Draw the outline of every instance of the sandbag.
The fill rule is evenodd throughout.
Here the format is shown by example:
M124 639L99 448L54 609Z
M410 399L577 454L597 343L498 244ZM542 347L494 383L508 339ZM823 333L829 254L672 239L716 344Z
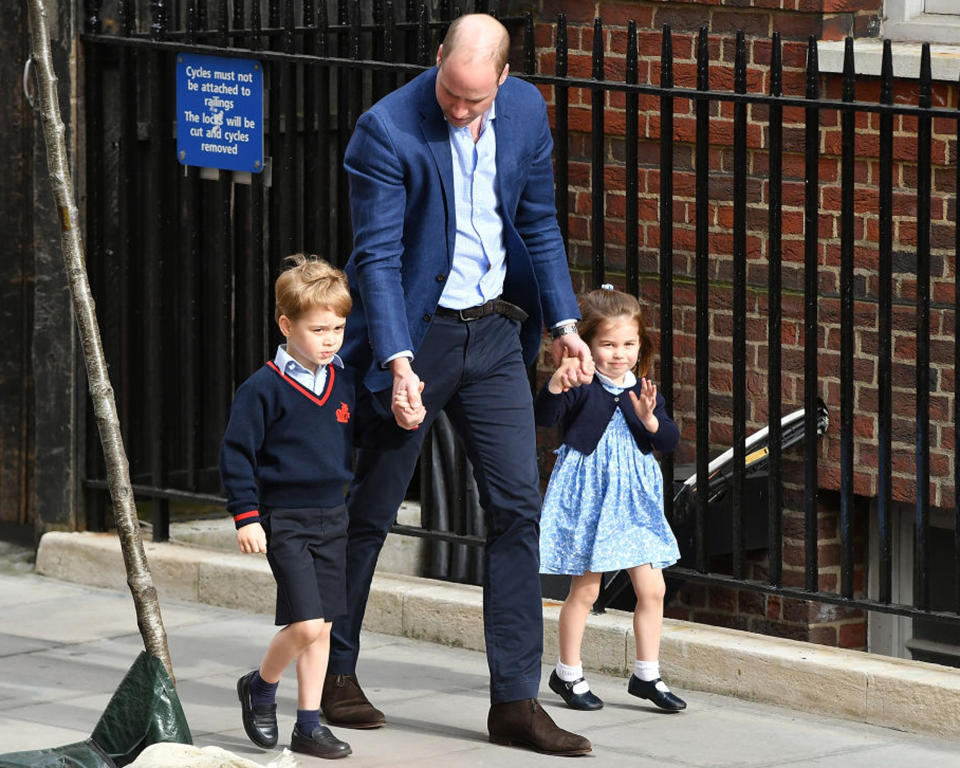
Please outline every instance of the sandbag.
M62 746L0 755L0 768L121 768L134 761L145 748L162 741L192 745L192 737L176 691L161 661L142 651L118 686L94 729L91 739Z
M12 753L0 755L0 768L116 768L116 764L90 739L58 747Z
M172 742L192 745L192 737L176 691L161 661L142 650L116 690L93 731L92 739L113 761L120 768L134 761L146 747L159 742Z

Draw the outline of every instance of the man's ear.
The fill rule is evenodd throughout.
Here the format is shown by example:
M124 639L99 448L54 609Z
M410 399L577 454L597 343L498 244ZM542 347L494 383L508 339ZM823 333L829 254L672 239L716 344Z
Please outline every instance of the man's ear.
M502 85L508 77L509 71L509 62L504 67L498 82L498 87Z
M442 50L443 46L441 43L438 49L436 59L436 64L439 69L442 61Z

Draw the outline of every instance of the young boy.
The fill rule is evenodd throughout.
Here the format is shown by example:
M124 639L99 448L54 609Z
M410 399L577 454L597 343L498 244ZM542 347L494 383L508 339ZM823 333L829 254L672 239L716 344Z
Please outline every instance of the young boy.
M337 354L352 301L345 275L321 260L298 254L287 259L291 266L276 279L276 320L286 340L273 359L247 379L236 392L220 455L220 470L242 553L265 553L277 584L276 624L284 626L272 639L259 668L239 678L237 685L245 731L254 743L268 749L278 742L275 695L281 674L295 658L298 682L298 712L291 739L291 750L323 758L346 757L352 749L318 722L322 688L327 666L331 621L345 612L345 557L347 522L344 493L351 476L351 421L354 405L354 381Z

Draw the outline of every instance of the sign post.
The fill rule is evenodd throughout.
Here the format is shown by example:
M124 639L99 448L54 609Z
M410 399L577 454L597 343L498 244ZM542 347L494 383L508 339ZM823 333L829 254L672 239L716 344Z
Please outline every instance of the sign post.
M178 53L177 58L177 157L181 164L257 173L263 171L263 71L258 60Z

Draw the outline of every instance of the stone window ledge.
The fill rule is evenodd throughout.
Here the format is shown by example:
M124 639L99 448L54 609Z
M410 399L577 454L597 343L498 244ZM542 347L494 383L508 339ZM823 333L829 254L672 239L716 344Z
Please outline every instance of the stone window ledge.
M960 77L960 23L954 22L957 28L956 45L931 44L931 72L933 80L957 82ZM892 46L894 77L914 79L919 77L921 51L921 43L893 41ZM881 72L882 50L883 40L870 38L854 40L855 71L859 75L879 76ZM844 41L818 41L818 59L820 71L826 73L842 73L844 60Z

